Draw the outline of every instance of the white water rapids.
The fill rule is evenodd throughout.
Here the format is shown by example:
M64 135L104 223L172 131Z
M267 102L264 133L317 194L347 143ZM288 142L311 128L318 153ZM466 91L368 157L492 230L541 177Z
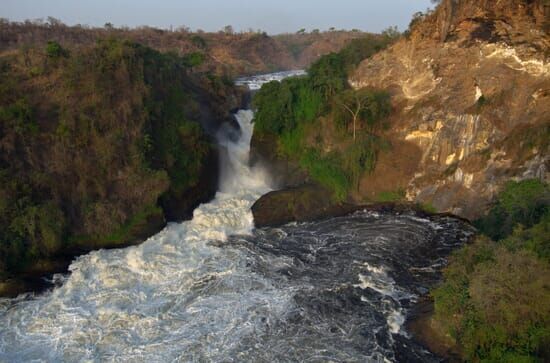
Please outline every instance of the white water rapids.
M284 312L289 302L290 294L278 290L262 277L250 273L246 267L246 255L236 250L225 250L213 245L212 241L225 241L228 235L250 233L253 227L253 219L250 210L252 203L269 190L261 171L248 168L248 152L253 128L251 111L240 111L237 116L243 134L237 143L226 142L231 168L222 171L222 188L213 201L196 209L192 221L171 225L139 246L116 250L101 250L79 257L70 267L71 273L59 288L38 297L22 296L15 300L3 299L0 303L0 361L126 361L130 362L222 360L225 354L241 337L254 331L254 321L261 318L262 310L275 314ZM214 295L201 286L216 279L217 290Z
M304 70L293 70L289 71L284 71L273 73L248 77L243 77L236 80L235 84L239 86L247 86L249 90L254 91L260 90L263 85L272 81L281 81L286 78L293 77L304 76L308 73Z

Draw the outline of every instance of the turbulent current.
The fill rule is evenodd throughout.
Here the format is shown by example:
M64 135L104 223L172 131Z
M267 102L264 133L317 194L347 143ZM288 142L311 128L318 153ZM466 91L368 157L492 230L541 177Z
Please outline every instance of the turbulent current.
M406 312L438 277L438 270L451 250L465 240L471 232L461 221L444 217L420 218L413 215L388 215L364 212L314 223L292 224L279 228L254 229L250 208L254 201L270 189L262 171L249 168L248 161L253 115L251 111L241 111L236 115L243 133L237 142L225 141L228 152L219 192L213 201L197 208L191 221L171 225L139 246L116 250L101 250L79 257L70 265L70 274L55 276L56 287L45 293L0 300L0 361L4 362L104 362L351 362L438 361L435 357L414 343L403 327Z

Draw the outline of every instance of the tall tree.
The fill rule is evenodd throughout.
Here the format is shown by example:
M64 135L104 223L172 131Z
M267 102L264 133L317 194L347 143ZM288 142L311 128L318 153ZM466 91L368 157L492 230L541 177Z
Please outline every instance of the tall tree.
M336 98L336 102L340 111L344 111L340 118L345 124L352 123L353 135L353 139L356 140L357 130L359 126L366 126L368 133L373 134L378 127L382 125L381 120L388 115L390 111L390 106L389 97L386 93L365 88L358 90L347 90L342 92L340 96Z

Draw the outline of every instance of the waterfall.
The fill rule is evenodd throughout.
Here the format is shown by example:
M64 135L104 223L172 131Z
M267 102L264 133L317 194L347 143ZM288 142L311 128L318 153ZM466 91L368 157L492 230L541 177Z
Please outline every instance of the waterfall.
M47 361L115 360L128 361L169 361L181 356L184 351L189 361L204 356L209 350L226 349L227 340L221 335L232 332L233 339L248 332L245 321L256 305L277 305L277 309L282 309L290 297L275 289L260 276L251 275L246 269L246 255L242 252L221 250L216 244L226 242L228 235L247 234L253 230L253 220L250 208L254 201L269 190L262 170L251 170L247 164L253 127L253 112L241 109L236 115L243 135L235 142L221 138L220 143L226 147L228 156L222 171L220 190L214 200L197 208L192 220L178 224L172 224L140 245L118 250L99 250L78 258L69 266L70 276L55 276L61 286L40 296L24 295L16 299L0 299L0 361L27 361L43 359ZM214 294L213 286L221 290Z
M213 201L197 207L191 221L169 224L164 230L137 246L115 250L99 250L79 257L70 265L70 275L55 275L56 287L40 295L25 294L15 299L0 299L0 362L274 362L278 361L343 362L436 362L441 361L409 337L403 326L408 311L420 295L436 282L449 253L473 235L473 229L461 221L448 217L417 217L414 213L388 214L363 211L347 216L309 223L292 223L279 228L254 229L251 205L270 189L266 175L261 169L250 168L248 162L253 126L253 111L241 110L235 115L242 133L238 141L219 133L219 143L224 149L219 191Z

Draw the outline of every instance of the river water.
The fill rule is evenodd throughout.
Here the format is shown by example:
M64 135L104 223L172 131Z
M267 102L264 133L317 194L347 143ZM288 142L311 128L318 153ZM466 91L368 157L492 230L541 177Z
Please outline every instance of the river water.
M248 167L249 146L253 128L251 111L242 110L236 116L242 131L239 141L220 140L228 149L220 190L213 201L196 209L192 220L169 226L140 245L118 250L100 250L77 258L70 267L70 274L55 276L56 288L39 295L26 294L14 299L0 299L0 362L11 362L363 362L434 361L439 360L413 342L403 327L407 311L421 294L438 279L438 272L448 254L471 235L471 229L458 220L446 217L421 218L411 214L380 214L364 211L348 216L311 223L292 224L279 228L254 229L250 206L270 189L266 172Z

